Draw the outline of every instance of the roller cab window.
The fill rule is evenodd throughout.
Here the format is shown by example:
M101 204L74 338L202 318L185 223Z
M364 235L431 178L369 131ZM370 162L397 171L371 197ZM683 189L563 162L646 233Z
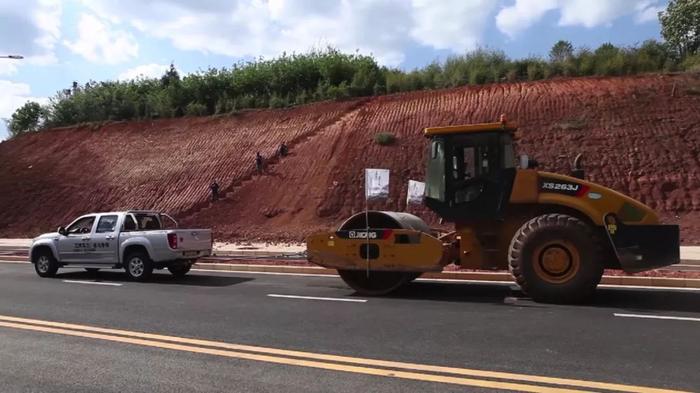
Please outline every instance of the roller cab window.
M497 217L509 195L515 173L515 166L512 139L512 135L501 132L479 132L451 135L444 135L433 137L429 152L426 175L426 205L448 219L453 216L468 217Z

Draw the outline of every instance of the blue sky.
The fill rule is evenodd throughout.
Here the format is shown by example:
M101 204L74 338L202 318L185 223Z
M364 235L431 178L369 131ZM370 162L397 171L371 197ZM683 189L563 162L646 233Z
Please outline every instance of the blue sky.
M410 69L456 54L461 54L479 47L501 49L511 57L544 56L558 39L570 40L576 47L595 47L607 41L617 45L634 45L649 39L660 39L657 12L665 8L666 0L440 0L238 0L228 1L204 0L0 0L0 55L21 54L27 58L19 61L0 59L0 118L8 118L14 110L28 100L46 101L60 89L67 88L75 81L126 79L138 76L159 76L171 61L184 73L215 67L228 66L238 61L259 57L273 57L283 52L302 52L311 48L331 45L342 50L374 54L382 64ZM0 122L0 139L6 138L5 122Z

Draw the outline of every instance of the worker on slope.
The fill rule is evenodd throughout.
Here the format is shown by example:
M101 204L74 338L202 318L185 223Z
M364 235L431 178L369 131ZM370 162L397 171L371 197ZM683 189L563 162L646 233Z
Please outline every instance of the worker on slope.
M262 156L259 151L256 154L255 163L257 172L260 174L263 172L264 166L264 161Z
M288 155L288 148L285 142L282 142L279 148L279 153L281 157L284 157Z
M216 180L213 180L209 187L211 191L211 195L212 201L217 201L219 198L219 186Z

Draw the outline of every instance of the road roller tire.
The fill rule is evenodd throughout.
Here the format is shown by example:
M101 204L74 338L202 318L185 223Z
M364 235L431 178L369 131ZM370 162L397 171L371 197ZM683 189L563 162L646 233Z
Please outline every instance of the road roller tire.
M344 282L359 294L365 296L379 296L386 295L396 290L416 277L415 273L407 272L383 271L370 271L368 277L367 270L337 270Z
M511 273L523 291L536 301L550 303L576 303L584 301L592 296L601 279L603 271L601 242L591 226L577 218L562 214L549 214L532 218L517 231L510 244L508 256Z

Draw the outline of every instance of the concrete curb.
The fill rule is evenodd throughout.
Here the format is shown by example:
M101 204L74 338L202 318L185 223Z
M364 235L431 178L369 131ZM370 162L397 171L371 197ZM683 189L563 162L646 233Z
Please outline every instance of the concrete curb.
M262 265L232 264L198 263L193 268L212 270L248 272L253 271L259 272L325 275L337 275L337 270L320 267L294 266ZM676 288L700 288L700 279L657 277L625 276L603 276L600 284L611 285L646 286ZM422 274L421 278L479 281L513 281L512 275L506 272L430 272Z
M29 262L29 260L27 256L20 256L4 255L0 255L0 260L10 261Z

